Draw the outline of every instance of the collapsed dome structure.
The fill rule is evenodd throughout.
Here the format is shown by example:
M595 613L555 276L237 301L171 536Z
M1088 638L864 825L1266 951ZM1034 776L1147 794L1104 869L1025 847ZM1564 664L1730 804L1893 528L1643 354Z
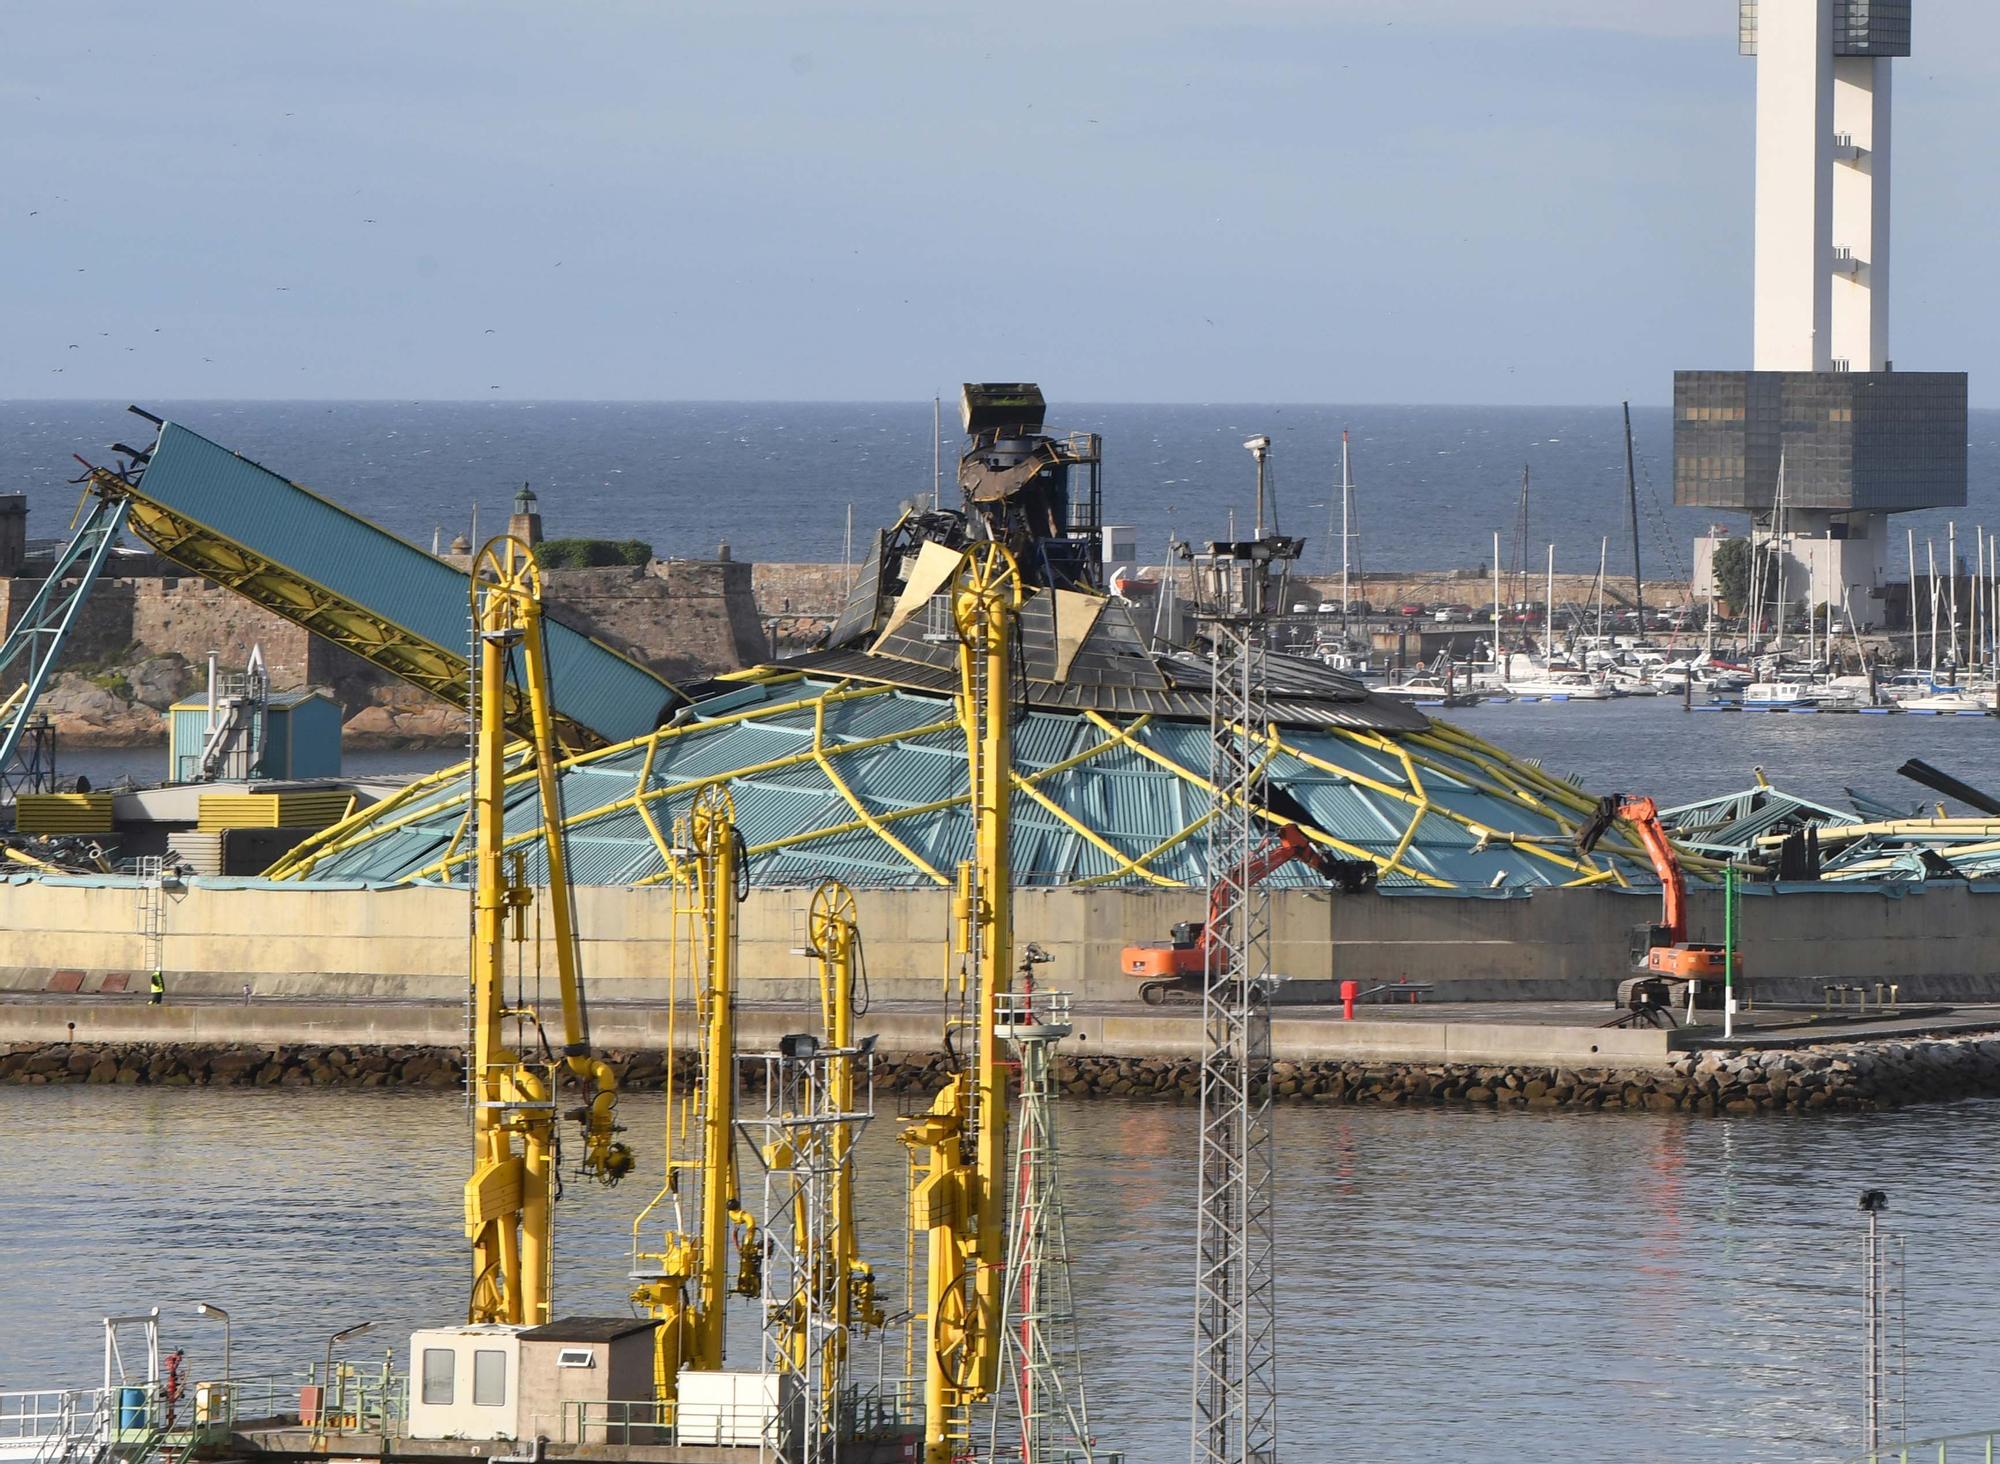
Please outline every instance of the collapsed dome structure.
M1204 885L1211 705L1207 659L1103 589L1098 439L1044 433L1037 388L967 386L963 509L914 508L877 538L824 646L689 690L690 701L651 734L566 758L558 779L572 880L588 884L651 884L671 879L677 866L673 827L703 783L729 783L753 885L804 886L834 876L858 887L947 887L972 846L966 730L958 707L958 649L943 596L969 544L998 539L1013 551L1025 578L1015 683L1013 852L1019 885ZM1598 807L1590 794L1310 659L1272 654L1268 692L1275 720L1266 763L1272 831L1290 822L1336 854L1376 864L1382 889L1476 891L1586 884L1653 885L1650 862L1618 829L1582 855L1573 838ZM434 774L300 845L270 871L272 878L319 882L464 882L468 877L467 782L463 768ZM525 765L510 780L509 843L542 879L537 782ZM1314 878L1294 865L1271 883L1311 884Z

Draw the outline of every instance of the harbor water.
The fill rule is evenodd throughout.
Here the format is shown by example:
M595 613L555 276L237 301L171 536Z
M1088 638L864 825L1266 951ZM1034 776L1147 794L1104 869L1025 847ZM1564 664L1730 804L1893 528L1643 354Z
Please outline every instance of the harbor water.
M1884 1187L1908 1247L1909 1418L1927 1434L2000 1422L1988 1383L1999 1346L1981 1309L2000 1272L1989 1242L1994 1181L1984 1150L2000 1101L1793 1119L1432 1110L1283 1109L1279 1122L1283 1456L1293 1464L1340 1460L1801 1461L1841 1458L1859 1450L1861 1188ZM194 1376L220 1372L220 1328L194 1314L200 1300L231 1311L238 1377L316 1359L333 1331L370 1320L350 1357L407 1349L407 1330L463 1313L467 1263L459 1233L467 1118L454 1094L367 1091L209 1091L82 1087L0 1088L0 1390L94 1378L101 1315L160 1305L166 1342L185 1347ZM1063 1108L1071 1241L1098 1436L1137 1462L1185 1458L1191 1321L1193 1112L1103 1100ZM623 1313L629 1226L659 1170L659 1095L624 1100L642 1167L617 1191L572 1180L558 1214L558 1308L564 1313ZM901 1306L903 1161L886 1112L863 1143L863 1249L883 1273L891 1311ZM730 1365L755 1365L750 1304L740 1302Z

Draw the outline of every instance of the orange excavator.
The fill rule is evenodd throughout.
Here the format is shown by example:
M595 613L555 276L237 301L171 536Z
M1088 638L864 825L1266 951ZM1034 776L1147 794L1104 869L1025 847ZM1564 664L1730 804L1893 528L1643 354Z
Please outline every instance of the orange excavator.
M1163 1005L1171 999L1199 999L1221 947L1224 889L1219 882L1211 888L1207 921L1175 924L1170 941L1127 946L1121 954L1121 968L1126 975L1142 982L1138 995L1149 1005ZM1359 893L1375 886L1378 870L1374 861L1342 859L1318 848L1296 824L1289 823L1250 860L1248 884L1254 887L1291 862L1303 862L1320 874L1330 886L1347 893Z
M1661 922L1640 927L1634 932L1633 973L1619 984L1616 1006L1634 1015L1664 1016L1671 1023L1670 1009L1680 1004L1692 982L1697 1006L1719 1005L1729 966L1724 945L1688 941L1686 881L1677 855L1660 822L1656 802L1648 796L1605 797L1575 837L1578 852L1588 854L1616 819L1630 823L1651 861L1662 888ZM1741 955L1737 953L1735 976L1741 978Z

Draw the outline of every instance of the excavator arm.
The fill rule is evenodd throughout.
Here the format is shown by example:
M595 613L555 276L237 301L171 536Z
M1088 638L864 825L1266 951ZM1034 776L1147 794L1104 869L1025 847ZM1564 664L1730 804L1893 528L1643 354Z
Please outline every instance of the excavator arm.
M1622 820L1631 826L1642 848L1646 851L1663 891L1662 923L1668 944L1679 944L1687 940L1687 897L1685 876L1677 854L1660 821L1656 800L1646 796L1618 795L1601 798L1591 817L1580 827L1574 842L1578 853L1588 855L1614 823Z

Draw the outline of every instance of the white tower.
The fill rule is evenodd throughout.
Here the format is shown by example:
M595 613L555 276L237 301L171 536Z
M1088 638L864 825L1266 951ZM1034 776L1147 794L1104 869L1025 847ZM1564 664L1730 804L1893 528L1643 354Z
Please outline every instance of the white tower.
M1911 0L1739 0L1739 50L1756 58L1755 223L1753 370L1676 372L1674 434L1676 503L1750 513L1752 542L1768 550L1769 603L1809 606L1867 629L1885 622L1893 513L1966 503L1965 375L1957 372L1895 372L1888 343L1891 174L1891 59L1911 55ZM1696 593L1705 592L1716 539L1696 540Z
M1740 0L1739 49L1757 59L1754 368L1760 371L1883 371L1889 369L1888 330L1891 58L1910 55L1910 0Z

